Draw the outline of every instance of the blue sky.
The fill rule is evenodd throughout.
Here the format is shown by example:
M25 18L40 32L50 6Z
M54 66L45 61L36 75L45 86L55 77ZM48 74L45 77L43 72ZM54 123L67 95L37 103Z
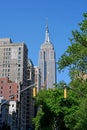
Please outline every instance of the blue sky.
M31 59L36 67L38 64L38 59L40 47L43 42L44 42L45 38L45 29L47 20L48 18L48 23L50 36L50 40L54 45L55 50L56 54L56 59L57 61L67 48L70 44L69 40L67 40L73 36L71 34L72 30L78 29L78 23L82 21L83 17L82 14L87 11L87 0L0 0L0 38L11 38L13 42L25 42L27 45L29 51L28 55ZM57 81L65 80L65 82L69 83L69 77L67 71L62 72L64 73L59 74L57 70Z

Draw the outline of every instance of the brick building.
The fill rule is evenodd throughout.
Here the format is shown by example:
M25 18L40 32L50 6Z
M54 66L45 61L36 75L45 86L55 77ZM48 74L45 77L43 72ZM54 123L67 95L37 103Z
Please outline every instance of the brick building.
M18 89L18 84L14 82L12 82L7 78L0 78L0 96L4 97L4 99L8 100L11 96L17 93L19 88ZM15 95L14 97L14 101L17 101L19 97L17 96L19 95Z

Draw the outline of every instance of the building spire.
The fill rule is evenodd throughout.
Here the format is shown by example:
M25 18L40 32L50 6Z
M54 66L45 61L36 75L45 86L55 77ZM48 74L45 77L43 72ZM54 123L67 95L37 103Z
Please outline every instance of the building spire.
M49 33L48 24L46 24L46 28L45 37L45 43L48 42L49 43L50 42L49 37Z

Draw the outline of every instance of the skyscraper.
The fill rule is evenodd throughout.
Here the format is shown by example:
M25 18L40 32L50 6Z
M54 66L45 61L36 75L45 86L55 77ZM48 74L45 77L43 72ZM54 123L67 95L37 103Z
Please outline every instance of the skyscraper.
M28 50L26 44L22 43L24 42L20 43L13 43L10 38L0 38L0 77L8 77L9 79L9 80L13 81L17 81L23 83L21 84L25 84L26 82L27 76L26 71L27 73L27 65L26 67L28 56Z
M51 42L49 36L49 32L48 25L46 25L45 40L45 41L41 46L39 56L39 66L41 73L41 87L44 87L45 89L54 88L54 85L52 84L56 83L56 58L53 44Z
M8 77L11 82L14 82L15 81L19 83L20 81L21 85L20 83L18 90L20 90L26 87L27 87L27 70L28 54L28 49L25 43L24 42L18 43L13 43L10 38L0 38L0 77ZM25 91L21 94L20 98L21 106L21 110L19 111L20 113L21 122L20 123L21 129L26 130L26 119L27 115L26 111L27 107L27 98L26 94L27 96L27 91Z

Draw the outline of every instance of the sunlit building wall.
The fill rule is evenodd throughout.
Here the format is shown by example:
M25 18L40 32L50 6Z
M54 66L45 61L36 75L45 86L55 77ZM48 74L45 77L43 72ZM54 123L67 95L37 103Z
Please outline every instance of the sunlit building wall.
M53 44L50 42L49 33L48 26L46 26L45 39L45 41L41 46L39 54L39 66L41 73L41 87L47 89L56 87L54 85L56 82L56 58Z

